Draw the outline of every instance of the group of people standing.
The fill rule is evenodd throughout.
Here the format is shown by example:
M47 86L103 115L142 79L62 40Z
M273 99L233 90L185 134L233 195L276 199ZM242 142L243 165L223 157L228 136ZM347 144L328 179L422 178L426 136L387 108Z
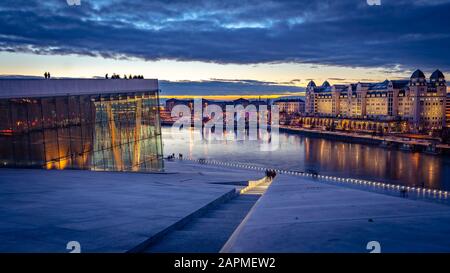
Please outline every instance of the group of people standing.
M167 159L170 160L174 160L175 158L175 153L173 153L173 154L168 156ZM182 160L183 159L183 155L181 153L178 155L178 159Z
M144 76L142 75L132 75L130 74L127 78L127 74L126 76L125 74L123 79L144 79ZM120 75L114 73L111 77L111 79L121 79ZM107 73L105 76L105 79L109 79L109 75Z
M144 79L144 76L142 75L131 75L131 74L128 76L126 75L125 74L123 79ZM105 76L105 79L121 79L120 75L114 73L110 78L109 75L110 74L106 74ZM45 72L44 74L44 78L46 79L50 79L51 75L50 72Z
M265 173L266 173L266 177L271 178L269 179L274 179L276 175L276 171L267 169Z

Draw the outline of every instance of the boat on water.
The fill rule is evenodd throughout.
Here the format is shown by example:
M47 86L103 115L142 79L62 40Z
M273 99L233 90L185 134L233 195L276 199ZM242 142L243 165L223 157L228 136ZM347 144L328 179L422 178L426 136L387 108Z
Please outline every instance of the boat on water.
M387 148L391 148L393 147L393 143L389 141L385 140L383 140L381 144L380 143L379 147L389 149Z
M435 145L437 144L429 144L424 151L425 153L433 155L440 155L442 152L442 150Z
M412 152L416 150L415 146L412 144L406 143L404 143L400 145L400 150L408 152Z

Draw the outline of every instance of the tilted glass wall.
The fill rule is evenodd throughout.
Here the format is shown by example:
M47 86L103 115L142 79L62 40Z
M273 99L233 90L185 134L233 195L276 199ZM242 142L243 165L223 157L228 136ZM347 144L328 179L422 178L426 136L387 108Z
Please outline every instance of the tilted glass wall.
M140 93L110 94L36 98L0 99L0 164L4 167L36 167L50 169L81 169L115 171L159 171L163 169L161 134L158 106L158 98L156 92Z

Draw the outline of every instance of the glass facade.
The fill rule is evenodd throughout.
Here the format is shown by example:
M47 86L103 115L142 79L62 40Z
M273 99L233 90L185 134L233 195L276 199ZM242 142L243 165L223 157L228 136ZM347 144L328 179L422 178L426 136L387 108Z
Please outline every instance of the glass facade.
M107 171L159 171L163 169L161 133L158 106L158 92L134 92L94 95L58 96L52 97L9 99L0 99L0 164L4 167L28 167L52 169L81 169Z

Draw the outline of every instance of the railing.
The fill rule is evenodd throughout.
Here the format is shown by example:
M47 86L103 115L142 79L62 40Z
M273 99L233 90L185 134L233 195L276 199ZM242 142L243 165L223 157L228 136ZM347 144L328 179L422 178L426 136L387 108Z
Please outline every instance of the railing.
M364 186L372 189L383 190L388 190L400 193L404 196L409 196L409 194L413 194L418 197L423 197L435 199L447 199L450 194L448 191L433 189L422 187L404 186L381 182L358 179L337 177L336 176L324 175L310 173L298 171L292 171L274 168L268 168L256 166L248 164L227 162L224 162L216 160L198 159L187 158L183 160L201 164L212 165L259 171L271 170L279 174L314 178L316 181L333 182L331 183L346 184L360 186Z

